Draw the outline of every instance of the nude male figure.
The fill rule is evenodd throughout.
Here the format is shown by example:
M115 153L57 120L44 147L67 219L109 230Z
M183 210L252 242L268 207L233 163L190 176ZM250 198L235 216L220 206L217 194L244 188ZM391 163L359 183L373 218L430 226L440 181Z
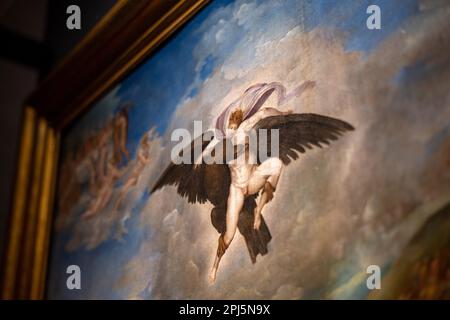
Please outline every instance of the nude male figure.
M238 228L244 236L251 259L254 263L258 254L267 254L267 245L271 237L262 215L265 206L274 196L283 167L295 160L308 149L321 148L335 140L345 132L355 130L352 125L340 119L313 113L303 113L283 112L273 108L263 108L268 104L279 107L293 98L298 97L307 89L314 87L315 82L307 80L288 93L283 85L277 82L255 84L246 89L243 95L231 103L218 116L214 125L214 134L210 140L211 130L206 131L182 151L180 155L196 154L196 142L202 140L202 152L192 162L177 164L172 162L151 189L152 193L166 185L177 185L177 192L191 203L210 201L214 206L211 212L211 222L220 235L214 262L209 274L210 283L215 281L219 263L233 239ZM255 129L278 130L278 139L264 141L264 134L260 135ZM271 157L264 159L264 142L271 151ZM269 96L276 93L277 101L268 102ZM230 155L238 158L229 159ZM277 147L277 141L279 150L272 150ZM221 161L227 157L226 163ZM257 142L257 147L251 142ZM233 147L229 144L231 139Z
M234 159L228 163L231 174L231 181L227 203L226 222L226 232L219 237L217 252L213 266L210 272L209 279L211 283L215 281L219 264L222 257L232 241L236 232L240 213L246 197L257 193L262 190L260 197L254 212L254 229L259 229L261 221L261 213L265 205L272 200L283 166L282 161L278 158L273 157L265 160L259 166L255 160L251 158L256 156L245 150L245 162L240 159ZM273 108L263 108L247 119L243 122L243 111L240 109L235 110L230 116L227 133L233 135L237 144L245 144L249 133L258 121L264 118L272 116L289 114L293 111L283 112Z

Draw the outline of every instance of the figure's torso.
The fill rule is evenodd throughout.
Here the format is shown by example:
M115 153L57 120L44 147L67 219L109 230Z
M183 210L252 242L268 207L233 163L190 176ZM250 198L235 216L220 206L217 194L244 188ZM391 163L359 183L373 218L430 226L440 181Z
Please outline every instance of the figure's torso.
M230 161L228 164L231 174L231 180L233 184L237 187L242 188L246 188L249 180L256 164L256 161L254 161L253 156L249 151L248 144L247 133L248 133L245 127L239 127L236 132L233 138L233 145L238 146L237 150L242 150L242 153L238 154L236 158Z

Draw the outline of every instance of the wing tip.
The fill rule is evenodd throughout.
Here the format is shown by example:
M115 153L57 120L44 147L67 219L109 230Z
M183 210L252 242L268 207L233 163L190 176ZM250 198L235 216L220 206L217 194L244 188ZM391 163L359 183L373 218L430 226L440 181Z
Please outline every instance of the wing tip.
M354 131L355 129L355 127L349 123L344 121L343 120L345 128L347 131Z

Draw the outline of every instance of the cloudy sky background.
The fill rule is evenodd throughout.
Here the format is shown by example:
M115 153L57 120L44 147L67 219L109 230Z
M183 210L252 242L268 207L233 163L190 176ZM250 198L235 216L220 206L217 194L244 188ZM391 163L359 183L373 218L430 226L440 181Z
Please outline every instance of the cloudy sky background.
M398 256L411 237L429 216L450 199L450 121L450 103L447 85L450 74L449 48L450 6L444 1L214 1L181 30L171 41L105 97L67 135L65 142L70 146L105 119L121 102L131 101L136 105L131 111L129 148L134 154L139 137L154 126L158 135L152 142L152 162L146 168L138 185L127 198L124 210L116 213L109 205L99 217L87 222L79 222L79 215L85 208L88 199L84 197L70 217L57 220L58 234L53 249L49 297L70 298L259 298L263 299L340 298L366 298L365 269L370 263L386 267ZM151 195L146 193L147 184L152 184L168 163L170 152L170 133L177 128L192 128L194 120L203 120L208 127L220 111L254 83L278 81L290 89L306 80L315 80L318 86L282 107L301 112L313 112L341 118L357 128L326 149L310 151L285 169L274 199L263 212L273 236L268 254L252 266L242 237L238 235L223 259L215 286L207 284L207 274L212 264L218 237L210 222L211 205L189 205L170 187ZM79 264L84 272L85 287L79 293L65 290L65 266L71 263ZM368 4L378 4L382 10L382 30L371 31L365 27ZM128 232L119 237L118 228L124 222Z

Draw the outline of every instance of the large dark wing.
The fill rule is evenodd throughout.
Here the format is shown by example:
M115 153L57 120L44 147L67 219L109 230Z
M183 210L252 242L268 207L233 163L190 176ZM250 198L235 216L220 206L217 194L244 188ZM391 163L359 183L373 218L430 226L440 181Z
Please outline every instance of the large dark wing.
M260 129L267 129L267 149L270 153L271 147L271 138L270 129L279 129L279 157L285 165L289 164L292 160L296 160L299 156L298 152L303 153L308 149L312 149L315 146L320 148L324 145L328 145L331 141L335 140L346 131L354 130L353 126L346 122L335 118L309 113L302 114L294 114L274 116L268 117L261 120L254 126L259 142L260 134Z
M171 163L162 174L158 180L151 189L151 193L167 185L173 185L177 186L177 192L182 196L187 198L189 203L196 203L194 202L204 203L208 200L215 204L219 202L223 202L226 197L223 197L223 190L228 191L230 180L229 168L225 165L208 165L204 163L195 164L195 147L196 141L201 143L201 150L203 151L209 143L212 136L211 132L205 132L179 153L181 157L186 152L190 152L191 160L189 164L184 163L180 164ZM204 138L206 134L208 137Z

